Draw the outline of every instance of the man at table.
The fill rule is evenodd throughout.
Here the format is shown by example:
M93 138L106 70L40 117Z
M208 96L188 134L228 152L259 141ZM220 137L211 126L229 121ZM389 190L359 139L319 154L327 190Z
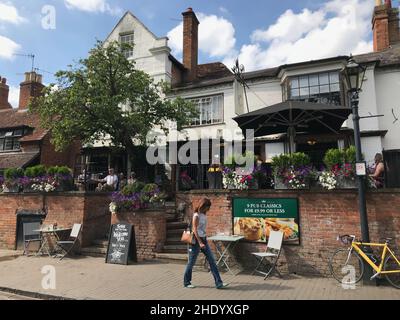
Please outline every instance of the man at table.
M99 181L106 184L106 185L110 187L114 190L118 189L117 188L118 182L118 177L115 173L113 168L110 168L109 170L109 174L103 179Z

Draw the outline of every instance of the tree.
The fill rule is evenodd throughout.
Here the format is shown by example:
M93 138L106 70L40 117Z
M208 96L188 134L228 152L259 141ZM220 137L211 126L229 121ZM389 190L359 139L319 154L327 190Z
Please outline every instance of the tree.
M197 115L193 105L179 97L173 100L165 98L167 87L164 83L155 83L149 75L135 68L135 63L126 59L124 51L129 49L129 45L113 42L105 44L99 41L91 51L88 58L79 60L75 67L69 65L69 70L56 72L56 82L45 88L43 96L35 100L30 106L30 111L39 114L42 126L51 131L53 143L58 151L64 150L73 140L79 140L85 144L92 144L97 141L103 141L109 139L113 147L124 148L132 160L134 152L135 141L142 145L146 145L146 137L153 128L157 127L167 133L169 121L175 122L178 131Z

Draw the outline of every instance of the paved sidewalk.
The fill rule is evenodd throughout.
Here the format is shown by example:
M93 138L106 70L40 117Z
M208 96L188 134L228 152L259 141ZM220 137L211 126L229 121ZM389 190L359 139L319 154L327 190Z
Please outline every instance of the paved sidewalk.
M400 291L388 286L358 286L353 290L344 290L335 280L327 278L309 278L290 275L286 275L283 279L273 278L263 281L262 277L243 274L235 276L222 274L223 280L231 284L226 290L218 290L214 288L211 274L199 271L194 272L193 282L198 288L188 289L182 287L184 265L169 264L150 262L127 266L105 264L103 258L96 258L82 257L74 259L66 259L62 261L46 257L22 257L0 262L0 287L61 297L79 299L86 299L173 300L191 299L195 300L214 299L240 300L253 299L257 300L278 299L385 299L400 299ZM42 280L45 275L40 272L44 266L54 266L56 273L56 289L42 289Z

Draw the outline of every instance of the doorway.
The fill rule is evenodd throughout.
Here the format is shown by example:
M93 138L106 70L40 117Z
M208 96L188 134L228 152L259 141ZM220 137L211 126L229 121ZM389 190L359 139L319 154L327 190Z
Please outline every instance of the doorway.
M311 140L307 143L297 144L297 152L302 152L306 154L310 157L311 161L311 162L318 170L322 167L324 166L323 159L325 155L326 151L330 150L328 149L333 149L338 148L338 144L337 141L333 142L323 142L319 143Z

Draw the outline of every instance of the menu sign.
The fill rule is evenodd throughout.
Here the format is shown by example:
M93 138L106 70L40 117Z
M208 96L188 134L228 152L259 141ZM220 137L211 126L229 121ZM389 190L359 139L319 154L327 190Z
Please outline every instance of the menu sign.
M136 249L134 228L132 225L124 223L119 223L111 226L109 235L109 239L107 252L106 259L106 263L127 265L129 261L136 261Z
M299 220L298 199L274 198L262 199L244 198L234 198L232 207L233 209L233 234L245 236L245 240L256 242L267 242L271 230L278 231L282 231L284 235L284 243L296 244L300 244Z

